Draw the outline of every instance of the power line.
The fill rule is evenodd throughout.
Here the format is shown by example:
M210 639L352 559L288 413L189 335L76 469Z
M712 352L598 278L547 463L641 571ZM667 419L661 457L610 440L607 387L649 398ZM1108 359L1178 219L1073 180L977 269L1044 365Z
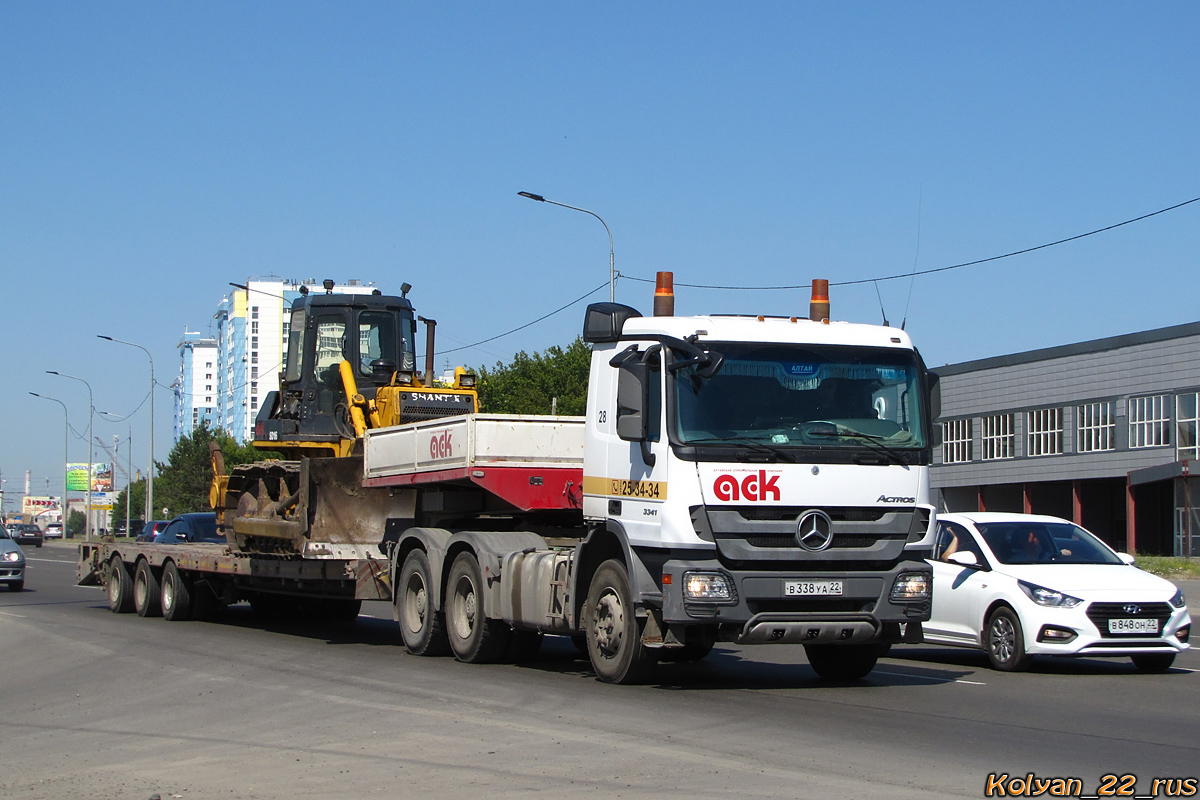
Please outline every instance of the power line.
M530 322L506 332L472 344L448 350L442 351L442 355L472 348L504 337L529 327L575 305L606 286L610 283L606 280L605 282L576 299Z
M830 286L845 286L865 284L877 281L886 281L953 270L999 260L1052 247L1108 231L1178 209L1200 201L1200 196L1171 206L1111 225L1055 241L999 255L958 264L892 275L837 282L830 282ZM810 284L782 286L724 286L687 284L676 281L674 285L690 288L722 290L745 290L750 291L773 290L789 290L809 288ZM646 283L654 283L654 280L621 274L619 277Z

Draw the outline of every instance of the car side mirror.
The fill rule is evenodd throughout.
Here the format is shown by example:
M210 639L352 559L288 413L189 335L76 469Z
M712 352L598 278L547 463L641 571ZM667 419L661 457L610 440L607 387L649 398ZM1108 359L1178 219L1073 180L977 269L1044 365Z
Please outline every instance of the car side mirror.
M969 551L960 551L951 554L945 558L947 561L961 566L974 567L979 568L981 566L975 554Z
M1122 562L1128 565L1134 565L1135 561L1135 557L1128 553L1120 552L1118 556Z

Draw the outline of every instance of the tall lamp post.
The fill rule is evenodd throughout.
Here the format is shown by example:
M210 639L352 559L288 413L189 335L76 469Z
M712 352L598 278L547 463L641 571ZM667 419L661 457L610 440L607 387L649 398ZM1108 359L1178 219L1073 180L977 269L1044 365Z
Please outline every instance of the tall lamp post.
M63 530L65 535L67 519L67 464L69 460L68 448L69 416L68 410L66 404L62 401L52 397L44 396L34 392L28 392L33 396L55 402L62 406L64 413L64 473L63 471L64 485L63 494L61 500L61 506Z
M91 541L92 519L92 492L93 452L93 426L94 408L92 388L86 380L54 371L48 371L46 373L82 382L87 387L89 394L89 416L87 441L88 449L88 465L86 497L85 540Z
M615 264L612 235L607 223L597 214L589 210L546 199L542 195L521 191L517 195L539 202L547 203L588 214L599 220L607 232L610 243L610 302L615 301Z
M146 353L150 363L150 396L149 459L147 470L147 481L144 520L147 524L154 519L153 512L154 508L153 499L153 484L155 467L154 456L154 397L155 383L153 359L149 350L142 346L137 344L98 334L98 338L137 348Z
M126 499L125 532L126 537L131 535L130 513L131 501L132 475L132 430L129 418L103 411L97 411L100 415L113 421L126 421L128 430L127 439ZM119 444L118 437L114 436L114 445L115 455L119 455ZM115 464L114 466L114 478L115 476Z

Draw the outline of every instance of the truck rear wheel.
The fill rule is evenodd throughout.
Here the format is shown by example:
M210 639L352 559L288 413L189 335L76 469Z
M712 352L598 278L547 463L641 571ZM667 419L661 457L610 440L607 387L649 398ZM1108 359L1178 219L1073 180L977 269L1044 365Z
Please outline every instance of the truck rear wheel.
M119 556L114 556L110 563L106 584L106 593L108 598L110 609L113 613L128 613L134 611L133 590L133 582L126 567Z
M168 562L163 571L161 586L161 605L163 616L170 621L185 621L192 618L193 602L190 584L179 571L173 562Z
M137 565L134 580L133 595L135 610L140 617L155 617L161 615L161 587L158 579L149 563L146 559L140 559Z
M878 659L884 651L883 646L875 644L863 645L805 645L805 651L811 666L821 678L829 680L857 680L863 678L873 670Z
M658 659L658 652L644 646L641 641L641 625L637 619L625 565L617 560L611 559L601 564L592 579L583 616L589 657L597 676L604 682L623 684L637 683L646 680L653 671Z
M397 585L395 601L403 641L408 652L420 656L440 656L450 654L443 615L434 609L431 570L427 556L422 550L413 550L405 558Z
M458 555L451 567L447 582L446 625L450 647L457 659L467 663L492 663L501 659L504 654L510 629L502 620L487 619L482 577L477 558L471 552L463 552Z

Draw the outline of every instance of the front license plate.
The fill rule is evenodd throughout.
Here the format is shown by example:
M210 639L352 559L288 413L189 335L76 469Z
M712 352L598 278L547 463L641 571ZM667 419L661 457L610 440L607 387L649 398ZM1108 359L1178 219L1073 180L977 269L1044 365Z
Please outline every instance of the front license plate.
M809 596L813 595L834 596L841 596L843 592L843 583L839 581L785 581L784 586L785 596Z
M1114 634L1123 633L1140 633L1157 634L1159 631L1159 624L1157 619L1140 619L1125 618L1121 619L1110 619L1108 625L1109 632Z

